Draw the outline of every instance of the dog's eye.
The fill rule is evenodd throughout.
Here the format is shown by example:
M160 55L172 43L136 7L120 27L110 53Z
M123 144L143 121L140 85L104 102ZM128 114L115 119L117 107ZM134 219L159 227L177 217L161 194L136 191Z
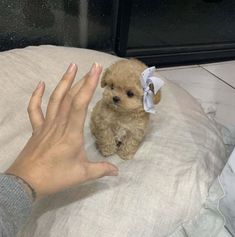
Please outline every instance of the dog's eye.
M128 92L127 90L127 96L129 97L133 97L134 95L134 93L133 92L129 90Z
M110 86L111 90L115 89L114 88L113 82Z

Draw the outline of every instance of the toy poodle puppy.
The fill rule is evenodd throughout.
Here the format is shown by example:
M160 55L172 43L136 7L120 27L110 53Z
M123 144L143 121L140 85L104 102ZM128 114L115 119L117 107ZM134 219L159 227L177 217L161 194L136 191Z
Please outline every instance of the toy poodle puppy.
M127 160L132 159L145 135L147 126L149 122L150 114L145 111L143 103L144 91L140 80L140 76L147 67L145 64L135 59L131 59L127 60L125 59L117 62L112 65L105 71L101 80L101 86L104 90L102 99L98 101L92 112L90 126L92 134L95 136L97 147L103 156L109 156L117 153L121 159ZM157 104L161 98L161 91L159 90L155 95L153 94L152 100L153 104ZM153 84L149 84L149 89L153 92Z

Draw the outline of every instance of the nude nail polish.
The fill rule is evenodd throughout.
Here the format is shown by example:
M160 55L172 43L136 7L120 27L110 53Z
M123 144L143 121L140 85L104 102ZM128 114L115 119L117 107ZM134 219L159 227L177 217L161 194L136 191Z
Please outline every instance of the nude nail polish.
M96 61L95 64L94 62L90 71L90 74L93 75L97 70L99 66L99 65Z
M37 88L38 90L41 86L42 88L43 82L44 81L40 81L38 85L37 84Z
M66 73L70 73L74 70L76 65L73 63L71 63L68 68L66 72Z

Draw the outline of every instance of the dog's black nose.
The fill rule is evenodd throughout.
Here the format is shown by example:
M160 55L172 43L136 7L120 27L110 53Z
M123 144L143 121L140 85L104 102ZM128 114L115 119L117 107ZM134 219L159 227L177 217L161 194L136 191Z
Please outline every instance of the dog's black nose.
M120 97L116 96L114 96L113 99L114 103L118 103L120 101Z

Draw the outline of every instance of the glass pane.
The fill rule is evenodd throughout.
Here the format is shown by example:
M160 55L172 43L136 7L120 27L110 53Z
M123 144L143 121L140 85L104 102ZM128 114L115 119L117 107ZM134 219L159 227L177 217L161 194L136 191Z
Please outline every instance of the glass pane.
M3 1L0 1L0 51L1 51L13 48L24 47L28 45L51 44L78 47L86 47L94 49L98 49L107 50L111 48L113 13L112 9L114 1L104 0L101 2L98 0L41 0L34 1L30 0L24 0L20 1L16 0L7 0Z
M222 43L234 41L235 37L235 0L184 0L180 1L170 0L158 0L154 1L148 0L134 0L132 3L132 11L129 31L128 48L165 47L174 46Z
M113 26L112 24L113 20L113 3L115 0L112 1L108 0L98 1L100 0L89 0L91 1L83 0L68 0L66 6L65 29L66 33L65 42L66 45L81 47L86 47L94 49L111 49L112 32Z

